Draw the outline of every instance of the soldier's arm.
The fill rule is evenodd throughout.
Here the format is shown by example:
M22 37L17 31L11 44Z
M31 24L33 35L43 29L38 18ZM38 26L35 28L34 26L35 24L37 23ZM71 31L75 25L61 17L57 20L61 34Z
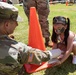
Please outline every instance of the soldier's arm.
M44 62L48 61L54 58L56 58L61 54L61 50L59 49L48 50L44 51L37 49L31 47L24 44L20 42L18 43L14 45L13 44L11 48L10 49L10 53L11 51L10 55L12 57L18 62L22 64L27 63L36 64L40 65L43 61ZM11 54L12 52L12 50L14 54Z
M57 57L61 54L61 50L59 49L50 50L44 51L30 47L30 46L25 45L25 47L23 51L19 51L18 56L18 61L23 64L25 63L38 64L39 65L43 62L45 62L51 60L52 58L56 58Z

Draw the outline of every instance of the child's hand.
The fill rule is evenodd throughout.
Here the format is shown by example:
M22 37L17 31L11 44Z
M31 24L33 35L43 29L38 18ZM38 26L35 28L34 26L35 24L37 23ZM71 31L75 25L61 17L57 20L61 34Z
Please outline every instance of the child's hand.
M62 64L60 60L54 63L55 65L53 66L57 66Z
M58 59L62 59L63 58L63 54L62 54L58 57L56 58Z

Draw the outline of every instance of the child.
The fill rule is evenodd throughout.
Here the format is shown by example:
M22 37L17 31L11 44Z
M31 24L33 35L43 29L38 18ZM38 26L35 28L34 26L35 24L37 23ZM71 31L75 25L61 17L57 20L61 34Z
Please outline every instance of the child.
M62 16L57 16L53 18L53 25L52 38L51 37L53 44L53 49L60 48L62 52L62 54L58 59L60 60L57 62L57 66L58 65L64 62L69 56L72 51L74 55L73 54L73 58L72 63L75 64L76 64L76 35L71 31L70 30L70 19L68 18L66 18Z

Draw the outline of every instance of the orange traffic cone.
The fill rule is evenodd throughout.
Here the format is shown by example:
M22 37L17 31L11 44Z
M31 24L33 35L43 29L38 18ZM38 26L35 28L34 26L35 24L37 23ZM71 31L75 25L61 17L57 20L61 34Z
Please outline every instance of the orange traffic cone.
M43 52L46 48L45 47L43 38L41 29L38 19L38 15L37 15L35 7L31 7L33 8L30 8L30 19L29 32L28 45L34 47L32 48L37 48L43 50Z
M43 39L41 30L40 25L38 19L38 18L35 7L31 7L30 10L30 19L29 32L29 36L28 45L34 48L37 48L43 51L45 51L46 48L45 47ZM25 70L29 73L31 73L42 70L42 69L46 69L46 68L54 66L52 65L54 64L49 65L48 62L44 62L40 65L30 64L24 64L24 66Z
M52 0L50 0L50 4L52 4Z
M68 6L68 1L66 1L66 6Z

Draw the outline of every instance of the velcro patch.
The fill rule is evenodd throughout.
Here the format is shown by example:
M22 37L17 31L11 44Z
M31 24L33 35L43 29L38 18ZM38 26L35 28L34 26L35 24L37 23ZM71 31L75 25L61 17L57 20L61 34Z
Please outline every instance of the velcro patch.
M30 53L28 58L28 62L32 62L34 55L33 53Z

